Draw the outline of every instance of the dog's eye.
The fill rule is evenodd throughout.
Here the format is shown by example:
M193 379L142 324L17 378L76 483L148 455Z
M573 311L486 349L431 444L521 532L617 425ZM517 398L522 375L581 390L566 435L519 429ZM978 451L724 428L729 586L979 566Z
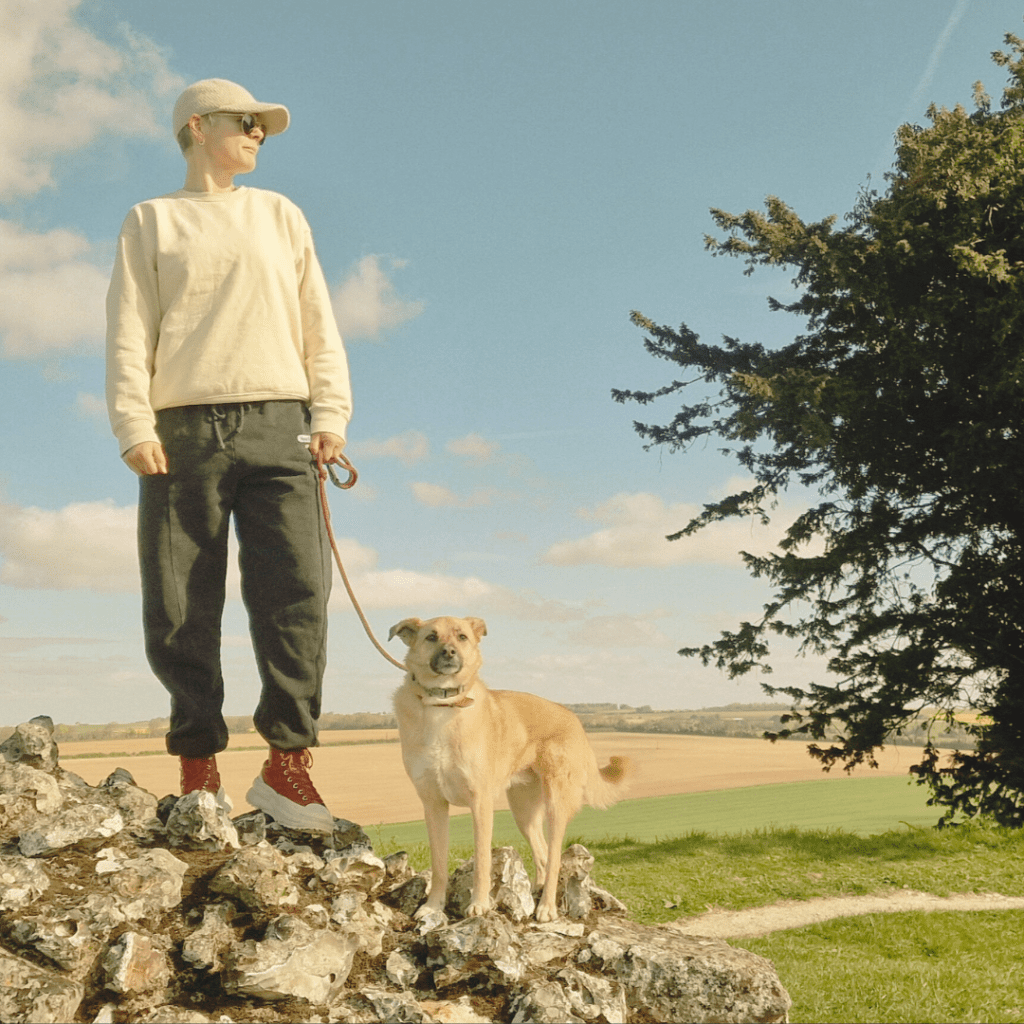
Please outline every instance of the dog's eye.
M431 632L433 633L428 634L425 639L430 642L435 642L438 640L438 636L436 632Z
M461 633L457 636L459 640L464 642L468 640L468 638L465 634Z

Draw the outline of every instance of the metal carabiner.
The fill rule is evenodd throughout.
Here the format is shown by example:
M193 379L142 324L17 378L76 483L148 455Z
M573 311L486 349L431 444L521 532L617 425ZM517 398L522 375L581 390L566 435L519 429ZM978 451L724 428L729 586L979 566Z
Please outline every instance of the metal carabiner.
M332 483L340 489L350 489L355 485L358 479L358 472L344 454L337 457L341 460L341 464L348 474L348 478L344 483L340 480L335 470L334 465L330 463L326 464L327 470Z

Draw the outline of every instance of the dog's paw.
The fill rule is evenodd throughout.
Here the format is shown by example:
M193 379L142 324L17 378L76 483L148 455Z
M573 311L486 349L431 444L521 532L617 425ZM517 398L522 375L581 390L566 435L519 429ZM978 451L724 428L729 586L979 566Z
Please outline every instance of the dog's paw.
M550 907L543 904L539 904L536 910L535 917L539 923L547 923L555 921L558 919L557 909L553 906Z
M414 912L413 918L417 923L417 932L422 934L444 926L448 924L448 919L443 910L432 907L425 903Z
M414 920L419 920L429 915L443 913L443 907L435 906L428 902L423 902L412 915Z
M473 900L467 908L465 916L470 917L482 916L487 914L491 908L489 897L482 900Z

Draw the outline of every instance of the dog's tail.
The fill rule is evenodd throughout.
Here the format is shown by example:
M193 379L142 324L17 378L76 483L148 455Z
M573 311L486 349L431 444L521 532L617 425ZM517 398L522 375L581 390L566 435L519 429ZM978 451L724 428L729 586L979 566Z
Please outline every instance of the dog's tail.
M625 795L633 770L633 764L628 757L613 756L605 767L599 769L595 758L593 762L593 768L587 781L584 797L586 803L597 809L605 809L620 800Z

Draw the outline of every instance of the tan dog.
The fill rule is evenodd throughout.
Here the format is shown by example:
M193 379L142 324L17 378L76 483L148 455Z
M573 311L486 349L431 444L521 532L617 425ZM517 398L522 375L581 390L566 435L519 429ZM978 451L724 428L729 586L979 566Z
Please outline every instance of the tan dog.
M405 767L422 801L431 852L432 876L427 900L415 916L443 911L447 890L448 824L449 804L470 807L473 819L475 866L469 916L483 915L490 909L491 849L495 795L504 789L517 824L532 848L539 886L544 886L535 916L541 923L557 919L556 892L566 826L584 802L601 808L618 800L629 763L623 758L612 758L608 766L600 770L579 719L565 707L527 693L489 689L477 675L481 662L479 641L487 632L481 618L438 617L425 622L413 617L393 625L388 638L398 635L410 648L404 663L410 671L393 697Z

